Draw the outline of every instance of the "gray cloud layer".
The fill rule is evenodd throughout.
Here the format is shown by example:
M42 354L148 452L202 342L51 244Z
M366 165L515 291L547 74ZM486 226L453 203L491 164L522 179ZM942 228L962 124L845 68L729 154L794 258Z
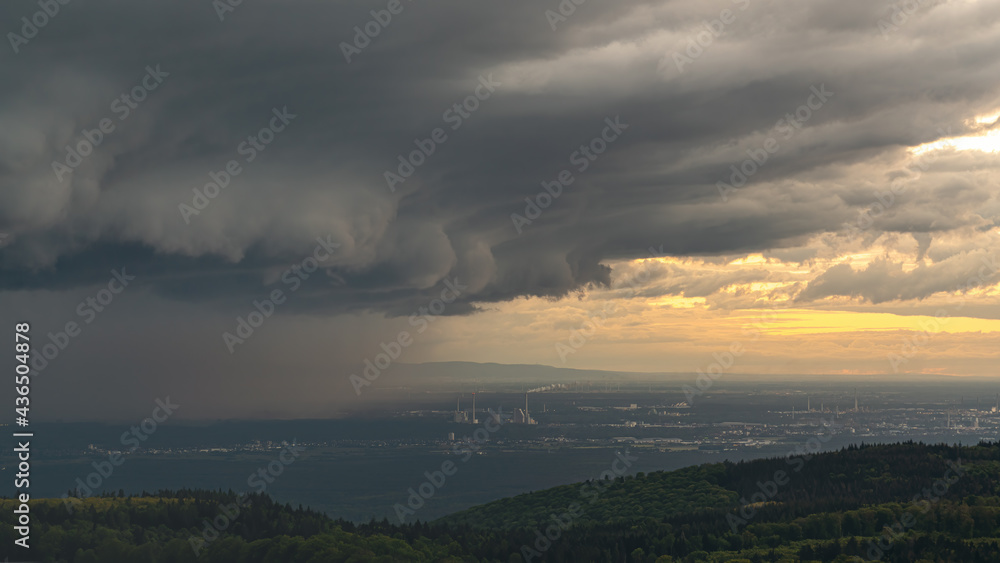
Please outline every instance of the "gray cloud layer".
M312 252L316 237L331 237L342 245L328 264L347 284L312 284L289 307L334 312L367 309L407 315L439 290L442 279L457 275L471 289L448 313L468 312L468 302L502 300L522 295L560 295L589 283L609 281L608 260L643 256L651 244L673 255L706 255L797 248L817 234L842 231L908 164L904 148L941 138L940 130L969 133L968 117L1000 107L1000 29L994 2L926 4L895 29L880 33L878 21L891 15L885 6L859 0L799 3L759 1L585 3L553 31L544 13L557 2L409 3L348 65L341 50L385 3L244 1L220 22L209 1L143 3L108 1L68 4L27 43L1 54L6 87L0 94L0 231L11 234L0 254L0 289L59 289L93 284L124 263L169 299L243 306ZM991 164L959 154L919 179L869 231L927 234L996 225L1000 214ZM908 275L885 263L856 275L837 269L807 289L803 296L859 295L875 301L921 295L921 288L868 290L871 285L904 284ZM177 210L233 158L243 163L243 172L188 225ZM382 174L440 126L449 138L392 193ZM115 126L96 150L60 182L50 164L107 117ZM781 146L748 182L723 202L716 185L771 136ZM566 168L576 180L519 235L510 219ZM671 53L684 53L703 20L718 17L727 8L736 18L679 73ZM630 126L584 173L570 159L617 115ZM297 115L251 163L239 151L242 142L271 122L274 107ZM489 75L502 84L455 130L443 114ZM170 75L123 119L112 101L141 83L149 65ZM835 95L793 129L775 127L823 84ZM19 33L19 19L38 10L34 2L5 2L0 11L6 30ZM925 290L956 285L946 275L951 253L931 246L941 263ZM693 296L739 280L733 278L686 289Z

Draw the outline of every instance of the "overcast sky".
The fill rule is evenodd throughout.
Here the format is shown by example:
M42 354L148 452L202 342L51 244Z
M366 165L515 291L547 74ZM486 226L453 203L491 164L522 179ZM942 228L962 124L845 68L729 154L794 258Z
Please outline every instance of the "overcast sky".
M248 0L232 8L222 0L69 2L49 17L31 0L0 5L6 41L0 59L0 303L7 323L30 321L36 346L64 343L35 378L39 417L72 419L146 414L157 397L172 395L193 418L317 415L358 398L349 376L406 332L402 362L464 360L644 371L695 371L738 341L747 348L733 371L762 373L875 374L904 380L914 373L995 376L1000 318L1000 211L998 166L1000 97L1000 1L913 2L903 12L884 2L731 0L540 2L360 2ZM272 313L246 338L239 337L238 324L277 294ZM66 340L59 335L71 321L80 329Z

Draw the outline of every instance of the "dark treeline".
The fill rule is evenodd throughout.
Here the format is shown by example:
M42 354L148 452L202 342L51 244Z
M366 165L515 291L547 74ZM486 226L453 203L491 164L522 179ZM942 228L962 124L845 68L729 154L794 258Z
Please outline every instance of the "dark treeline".
M492 502L435 521L398 525L386 520L355 524L257 496L241 500L234 492L166 491L129 497L119 494L79 500L71 515L60 499L33 503L35 559L42 561L98 562L305 562L350 561L603 562L607 563L845 561L874 560L897 562L1000 562L1000 446L992 442L969 447L909 443L853 447L819 455L715 464L564 486ZM14 556L12 526L4 526L0 556ZM11 521L11 501L3 501L2 520Z

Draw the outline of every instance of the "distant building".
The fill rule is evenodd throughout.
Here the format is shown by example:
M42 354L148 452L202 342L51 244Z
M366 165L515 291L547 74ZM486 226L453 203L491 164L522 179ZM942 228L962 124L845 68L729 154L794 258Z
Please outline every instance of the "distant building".
M525 393L525 406L523 410L519 409L515 410L513 415L512 422L516 424L527 424L532 425L538 423L533 419L531 418L528 409L528 393Z
M514 411L512 421L515 424L526 424L533 425L538 422L531 418L530 415L523 410L519 408Z

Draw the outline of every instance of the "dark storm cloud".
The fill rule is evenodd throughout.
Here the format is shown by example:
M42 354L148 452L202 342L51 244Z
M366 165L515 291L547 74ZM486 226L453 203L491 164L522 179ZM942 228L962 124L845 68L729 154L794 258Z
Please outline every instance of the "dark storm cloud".
M525 295L558 296L589 283L609 282L608 260L642 257L652 244L673 255L710 255L795 247L818 233L838 231L891 182L885 170L900 166L902 148L936 140L941 129L969 132L968 117L1000 106L997 14L986 1L953 7L928 2L888 35L877 25L890 11L869 2L587 2L553 31L544 15L557 2L410 2L347 64L342 47L384 2L244 2L219 20L211 1L143 2L70 2L26 43L1 54L6 87L0 94L0 230L11 235L0 255L0 288L62 289L99 282L111 267L128 266L158 292L174 299L238 304L265 294L285 269L309 256L319 236L339 241L340 249L324 266L347 283L311 283L288 307L329 312L370 309L405 315L440 289L442 280L454 275L470 286L465 302L499 300ZM872 231L923 232L997 223L996 197L984 183L958 177L919 183ZM770 135L782 145L739 192L724 203L715 186ZM806 292L816 296L848 291L876 300L905 294L894 290L837 289L840 285L895 280L909 274L874 269L862 281L838 270ZM106 117L116 126L95 150L59 182L51 165ZM684 53L701 23L729 8L737 18L679 73L670 54ZM565 168L575 181L519 235L511 219ZM383 175L440 127L449 137L392 193ZM235 158L242 170L204 210L185 219L177 208ZM618 116L630 127L584 172L571 162L575 150L601 135L606 119ZM250 163L239 150L243 140L273 123L274 108L296 115ZM142 82L149 66L168 74L123 120L112 101ZM774 126L802 106L823 84L835 94L787 136ZM443 113L491 77L501 84L459 123ZM20 33L20 18L38 11L34 2L5 2L0 12L5 31ZM738 280L725 278L687 291L699 294ZM947 222L934 201L950 200ZM470 310L459 303L448 314Z

